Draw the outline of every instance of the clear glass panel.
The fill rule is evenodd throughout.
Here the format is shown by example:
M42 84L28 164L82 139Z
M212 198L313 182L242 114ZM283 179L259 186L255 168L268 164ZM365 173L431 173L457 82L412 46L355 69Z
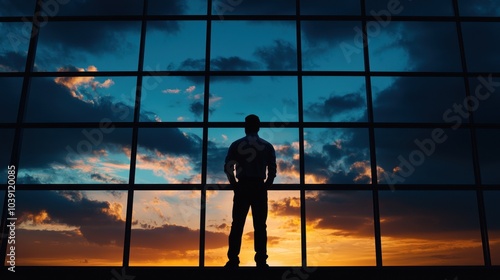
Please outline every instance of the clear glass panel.
M125 232L125 224L127 191L25 191L17 190L16 195L16 211L17 215L16 232L16 256L23 256L16 258L16 266L121 266L123 258L123 248Z
M500 169L500 164L499 160L500 154L500 150L498 146L500 142L500 131L497 129L476 129L477 139L477 145L479 160L480 167L481 181L484 184L492 184L496 185L500 184L500 173L498 172Z
M420 77L371 77L372 84L373 104L374 120L377 122L418 122L439 123L455 121L458 115L452 104L463 104L466 95L463 78ZM469 122L468 118L463 118L461 122Z
M3 91L0 95L0 110L2 113L0 116L0 123L12 123L17 121L19 106L20 99L22 88L23 78L19 77L0 77L0 87Z
M21 23L15 22L0 22L0 33L3 34L3 38L0 42L0 72L21 72L25 70L27 53L31 36L31 23L25 22Z
M500 78L494 77L490 74L487 76L479 75L477 78L469 79L470 83L470 96L462 104L465 109L466 105L470 106L469 111L474 115L474 122L479 123L494 123L499 124L500 122L500 104Z
M360 1L353 1L331 0L308 0L300 2L300 13L303 15L360 15L361 12Z
M210 69L214 71L235 71L258 70L297 70L296 39L296 33L295 22L291 21L212 21L211 56L211 62ZM246 36L249 34L258 34L259 38L257 41L253 36ZM255 1L243 1L243 3L252 3Z
M380 183L392 185L401 184L474 184L470 135L469 129L443 129L439 128L429 129L421 129L375 129L375 138L377 158L377 168Z
M301 21L302 52L302 66L303 70L308 70L331 71L335 70L342 71L360 71L364 70L363 44L361 22L341 21Z
M383 264L389 266L441 266L484 265L476 199L476 193L472 191L382 191L379 196L380 208Z
M484 194L485 207L486 213L488 232L489 245L490 251L491 261L492 265L500 265L500 219L497 218L500 216L500 191L485 191Z
M369 149L368 129L346 128L306 128L304 131L304 154L305 183L314 184L371 184L371 167Z
M367 121L366 86L364 77L331 77L333 76L324 77L306 76L302 78L303 90L304 121L319 122L350 122Z
M132 232L131 231L130 265L135 266L198 266L199 262L200 224L200 191L135 191L134 196L134 204Z
M389 23L392 16L453 16L454 13L452 0L442 0L438 1L434 0L403 1L395 0L366 0L366 11L367 15L371 15L382 19L380 20Z
M207 0L174 1L156 0L148 0L148 14L153 15L207 15Z
M371 192L367 191L307 191L306 196L307 258L307 264L309 267L322 266L375 266L375 243L374 234L372 198Z
M468 70L475 72L496 72L500 71L499 63L500 63L499 55L500 43L493 35L500 27L500 22L494 22L482 23L480 22L462 22L462 30L464 41L464 47Z
M21 1L17 0L1 0L0 3L0 16L29 16L33 15L35 9L36 1L37 0L25 0Z
M299 171L300 169L298 129L292 128L272 127L270 128L261 128L259 132L259 136L273 145L276 153L277 169L277 176L273 183L282 184L297 184L300 180ZM229 184L226 176L224 172L224 164L228 149L231 143L245 135L243 126L240 128L210 128L208 132L208 162L207 167L208 173L207 182L210 184Z
M267 245L268 257L268 264L271 266L301 266L300 208L299 191L268 191L268 204L267 233L268 241ZM230 231L232 219L231 216L233 195L233 191L221 191L217 189L212 189L207 191L206 231L205 248L205 266L223 266L227 261L228 237ZM248 266L255 267L254 257L255 253L253 245L253 227L251 211L249 211L244 229L240 256L240 266Z
M136 81L136 77L121 77L69 76L67 77L32 78L25 118L26 122L99 122L103 123L116 122L125 122L133 120L135 99Z
M204 77L192 76L181 77L175 76L145 76L143 79L143 86L141 96L141 112L140 121L149 122L193 122L203 121L204 105L204 96L205 92L204 85Z
M132 130L113 127L112 123L97 128L45 129L26 129L23 133L22 147L19 165L19 183L50 184L125 184L129 181L130 158L130 149L132 137Z
M367 31L370 61L371 70L376 71L408 71L412 72L425 71L462 71L456 24L453 22L396 22L394 21L389 24L376 21L367 22Z
M135 183L146 183L201 183L202 129L192 128L139 128Z
M493 0L476 0L472 1L468 0L458 0L459 8L461 16L500 16L500 2Z
M14 141L15 131L14 129L0 129L0 166L2 167L0 170L0 178L1 182L7 182L7 168L10 164L12 150ZM16 174L18 171L16 165ZM1 196L0 199L4 199Z
M210 85L209 116L210 121L240 122L244 121L244 117L249 114L257 114L262 122L283 122L285 123L298 121L298 102L297 77L282 77L275 76L271 77L259 76L231 76L229 77L213 77Z
M144 70L152 71L165 70L181 70L201 71L205 69L206 31L206 21L150 21L147 25L147 30L144 61Z
M296 13L295 9L296 5L295 0L275 0L271 1L267 0L254 0L250 1L238 0L213 0L212 9L212 14L219 16L220 19L224 19L224 15L295 15Z
M36 71L43 71L78 72L88 70L88 71L127 70L137 70L139 51L141 21L114 22L108 21L105 22L93 21L88 22L49 22L40 30L38 44L35 61Z
M103 1L97 0L63 1L57 0L59 1L46 1L46 3L42 9L46 11L48 15L53 16L59 15L64 16L83 16L96 15L100 16L111 15L142 15L143 11L143 0L109 0Z

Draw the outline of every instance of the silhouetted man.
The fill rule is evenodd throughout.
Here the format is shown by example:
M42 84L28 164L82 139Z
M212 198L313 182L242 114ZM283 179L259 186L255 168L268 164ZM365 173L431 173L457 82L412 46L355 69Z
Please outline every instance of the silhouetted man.
M244 226L250 206L253 216L255 260L257 267L262 268L268 267L267 260L267 233L266 224L268 208L267 188L272 185L276 174L276 159L274 147L268 142L262 139L257 135L260 128L260 120L258 116L252 114L245 117L245 132L246 136L237 140L230 145L225 161L224 170L231 185L234 189L231 230L229 236L229 247L227 255L229 260L225 266L232 268L239 266L239 256ZM236 176L233 174L236 169Z

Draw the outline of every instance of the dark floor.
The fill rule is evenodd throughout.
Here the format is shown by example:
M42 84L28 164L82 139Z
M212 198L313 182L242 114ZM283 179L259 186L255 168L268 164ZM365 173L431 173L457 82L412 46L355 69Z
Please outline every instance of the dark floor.
M250 267L244 267L234 270L228 270L223 268L161 267L131 267L127 268L117 267L16 267L14 272L7 271L7 267L3 267L0 276L1 280L20 279L42 279L65 280L82 279L97 280L101 279L112 280L141 280L178 279L208 279L219 280L223 279L248 280L272 279L281 280L347 279L351 280L360 279L364 280L377 279L384 279L411 280L415 279L436 280L500 280L500 266L490 267L466 267L459 266L455 267L385 267L381 268L371 267L321 267L317 268L283 267L272 267L266 270L260 270Z

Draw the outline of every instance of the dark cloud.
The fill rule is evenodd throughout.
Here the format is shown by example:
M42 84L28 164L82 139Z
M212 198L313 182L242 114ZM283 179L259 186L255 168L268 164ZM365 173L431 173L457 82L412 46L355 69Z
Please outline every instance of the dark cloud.
M216 71L245 71L254 70L259 67L256 62L254 62L240 58L240 57L233 56L231 57L218 57L211 60L211 70Z
M20 72L24 71L26 63L26 55L15 52L9 51L11 52L7 52L0 55L0 71L13 72Z
M304 164L306 173L321 178L326 179L327 183L334 184L370 183L370 178L362 176L364 172L364 167L369 166L368 141L367 129L344 129L342 130L325 130L307 137L306 140L309 144L323 147L318 151L306 151L304 158Z
M301 11L300 11L302 15L358 15L361 13L360 2L358 1L342 1L320 0L309 0L305 1L301 1L300 6Z
M134 237L132 247L155 249L162 250L177 250L181 251L192 250L199 250L199 245L200 231L191 229L187 227L175 225L163 225L163 226L150 229L133 229L132 234ZM206 242L206 249L213 249L227 246L227 235L224 233L206 231L205 236L209 242Z
M445 1L423 0L416 1L408 0L393 1L383 0L372 0L366 2L366 10L368 15L379 15L385 18L389 14L392 16L452 16L454 13L452 1Z
M340 43L345 41L347 43L352 44L357 33L357 29L361 30L361 22L327 21L301 21L302 40L310 46L320 52L328 51L330 48L335 47Z
M318 196L306 198L307 211L308 219L311 223L316 222L316 227L326 229L332 229L339 230L341 235L348 235L365 236L369 237L373 236L373 225L372 196L370 191L326 191L324 192L318 192Z
M460 15L463 16L500 16L500 6L498 1L494 0L469 1L466 0L458 0Z
M25 191L27 192L16 193L19 198L17 208L20 222L29 219L29 215L37 215L45 210L50 220L43 221L43 223L50 224L63 224L71 226L78 227L85 238L90 242L102 245L111 244L123 244L125 222L115 213L111 204L106 201L97 201L88 199L85 195L79 192L36 191Z
M276 40L272 46L262 47L256 49L255 55L261 59L266 66L267 70L272 70L276 71L285 70L297 70L297 59L296 48L289 42L281 40Z
M339 115L358 111L359 110L364 110L366 107L366 102L364 97L359 93L351 93L341 96L334 96L332 95L326 99L320 101L308 104L304 110L304 114L312 117L313 118L317 118L331 120ZM365 116L362 117L364 120Z
M381 226L382 236L403 237L415 237L428 238L435 235L444 234L447 238L452 233L455 238L463 237L464 233L469 238L474 238L480 241L479 225L476 200L476 193L472 191L457 191L453 192L447 191L389 191L380 193L380 210L382 222Z
M3 16L20 16L31 15L34 13L36 0L14 1L9 1L4 0L0 1L0 15Z
M500 58L499 53L500 43L500 39L494 35L500 27L500 23L496 22L481 23L479 22L465 22L461 24L464 41L464 45L468 70L472 72L498 72L500 69ZM500 5L497 10L500 12Z
M275 0L271 1L267 0L238 1L224 0L215 0L213 4L213 14L217 15L222 17L226 15L260 15L264 14L281 15L286 15L295 14L295 2L287 0Z
M374 110L374 119L378 122L430 122L439 123L444 121L443 117L446 111L453 108L453 103L462 104L465 98L465 90L464 83L462 78L415 77L398 77L389 87L383 90L375 96L373 104ZM378 79L374 77L374 82Z

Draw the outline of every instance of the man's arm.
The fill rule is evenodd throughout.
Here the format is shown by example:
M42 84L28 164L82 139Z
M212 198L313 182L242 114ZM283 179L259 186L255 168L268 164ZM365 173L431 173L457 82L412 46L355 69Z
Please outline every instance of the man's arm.
M228 152L225 159L224 170L230 184L234 187L237 183L236 179L234 175L234 167L236 163L235 159L233 157L233 151L234 145L231 145L228 150Z
M272 185L276 176L277 170L276 157L274 147L271 145L270 144L269 150L269 154L267 166L267 172L268 170L267 178L265 182L266 187L268 187Z

